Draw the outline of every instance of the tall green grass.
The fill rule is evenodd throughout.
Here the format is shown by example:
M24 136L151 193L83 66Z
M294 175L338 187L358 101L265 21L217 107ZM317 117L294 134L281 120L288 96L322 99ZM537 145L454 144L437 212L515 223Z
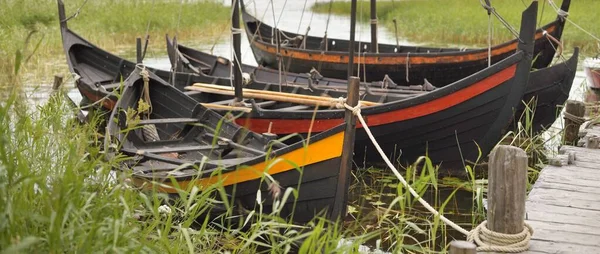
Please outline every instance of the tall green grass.
M225 30L230 18L230 9L224 6L218 1L193 1L182 4L177 0L147 1L128 1L124 0L102 1L89 1L84 5L85 0L65 0L67 18L81 8L78 16L69 20L69 27L94 43L110 51L123 51L123 45L135 45L135 37L145 37L148 27L150 37L149 52L151 56L155 51L165 52L164 39L165 33L172 35L177 34L181 40L192 40L196 42L211 42ZM29 48L22 48L28 37L31 42L40 42L38 53L32 58L30 68L25 71L39 73L66 74L66 66L62 57L57 63L56 56L63 55L59 26L57 4L55 0L1 0L0 5L0 60L0 78L8 73L14 64L14 53L18 50L31 51L36 43L29 43ZM124 47L130 51L136 47Z
M470 45L482 47L487 45L488 31L488 18L487 11L482 8L478 1L466 0L397 0L393 1L377 1L377 14L381 25L393 32L394 28L393 19L397 20L399 37L404 38L412 42L439 45ZM580 1L572 1L569 18L596 36L600 38L600 28L597 24L597 11L600 7L600 2L592 0L582 0ZM586 54L594 55L598 53L597 42L591 37L567 22L563 37L563 41L567 50L573 47L581 47ZM518 31L520 24L521 13L532 0L522 1L492 1L493 7ZM493 43L497 44L515 38L497 19L492 16L494 30L493 35ZM556 18L556 13L546 1L540 1L539 10L539 25L548 23ZM370 6L368 1L359 1L358 6L359 14L358 21L370 22ZM345 15L350 14L350 3L345 2L333 2L331 9L332 14ZM313 5L312 10L321 13L329 13L329 2L324 2ZM560 5L561 0L554 0L555 4Z
M278 209L269 214L261 214L264 205L258 199L255 211L241 217L229 218L233 213L230 209L215 220L196 219L216 207L231 207L221 202L233 202L223 197L223 188L218 183L201 190L195 187L179 190L176 199L153 191L142 191L130 186L130 173L111 171L124 157L107 157L101 149L101 141L96 133L96 124L101 115L86 125L80 125L71 120L72 110L60 94L51 97L48 102L36 108L16 103L18 96L12 95L0 107L0 234L0 249L6 252L129 252L210 253L228 251L233 253L284 252L291 250L311 253L356 252L361 244L377 246L384 250L396 252L433 252L444 249L448 242L447 231L438 219L420 211L415 201L389 172L374 169L358 172L352 187L355 197L350 206L356 208L344 222L332 222L318 218L306 225L296 225L278 216ZM454 202L454 193L439 194L436 179L438 169L413 165L404 173L410 184L442 211ZM294 197L292 189L284 190L283 199Z

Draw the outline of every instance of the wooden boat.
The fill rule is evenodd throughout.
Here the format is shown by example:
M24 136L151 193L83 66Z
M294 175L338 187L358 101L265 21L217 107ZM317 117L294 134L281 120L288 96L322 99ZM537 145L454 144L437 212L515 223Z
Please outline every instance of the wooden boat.
M600 89L600 57L595 57L597 58L588 58L584 61L583 65L585 74L586 74L587 80L587 85L589 88L596 89Z
M299 190L297 199L292 197L284 203L280 216L291 218L297 222L306 222L318 215L334 219L344 212L347 190L337 190L346 186L337 182L348 180L348 175L340 173L340 160L345 125L340 125L311 137L309 141L286 145L276 140L247 130L225 119L154 75L138 68L125 80L122 93L111 114L107 127L107 147L117 147L120 152L132 157L122 163L120 169L131 172L134 185L148 189L156 188L160 192L178 194L178 188L190 191L192 186L205 189L216 183L224 188L232 204L238 209L253 210L257 207L257 191L262 190L263 212L270 213L276 197L268 193L282 192L290 186Z
M366 77L368 81L382 81L387 74L396 83L400 85L419 85L424 84L425 80L437 87L441 87L459 80L488 67L488 49L437 48L378 44L379 53L369 53L371 46L369 42L355 42L355 52L361 52L356 58L356 62L365 66L360 68L362 77ZM279 66L277 55L280 54L282 59L282 67L285 71L299 73L306 73L315 67L323 76L344 79L348 77L347 70L349 42L341 39L331 39L325 40L320 37L302 35L276 29L262 22L247 12L242 1L242 18L251 47L257 62L261 65L275 69ZM557 45L545 33L560 40L565 24L565 19L559 15L556 20L537 30L536 35L533 69L538 69L547 67L553 59ZM491 47L491 62L495 63L511 55L515 51L518 42L516 39ZM570 0L563 0L561 9L566 12L570 5ZM281 37L279 49L275 37ZM280 32L280 36L276 36L276 31ZM326 42L328 46L322 46Z
M575 48L571 57L566 61L553 66L532 71L522 101L517 108L515 114L516 119L522 116L525 109L525 104L535 98L534 111L532 122L533 131L538 132L546 129L553 124L558 115L558 106L563 105L568 98L577 69L579 49ZM167 39L167 49L172 66L176 67L178 71L195 73L202 76L229 78L231 63L228 59L203 52L176 43L176 40ZM282 83L286 85L301 85L313 89L317 88L341 91L345 90L346 80L325 77L315 78L315 74L301 74L286 72L281 75ZM434 90L434 86L397 86L391 83L375 82L361 83L365 93L376 94L386 94L391 97L413 97L421 94L426 90ZM242 71L249 74L252 78L252 83L278 83L280 76L278 71L267 68L242 65Z
M521 37L524 42L513 55L475 74L442 88L410 98L400 98L392 96L365 93L361 95L361 100L378 102L382 104L362 108L362 113L382 148L397 159L402 151L401 162L412 162L419 156L426 154L435 162L454 163L461 162L462 158L475 161L480 151L485 156L499 140L513 115L513 110L520 102L528 80L531 58L533 42L537 1L524 14ZM261 99L257 99L249 110L228 109L220 112L240 111L234 122L260 133L271 132L280 135L295 133L306 135L310 130L315 133L324 131L343 123L344 110L325 106L318 106ZM77 82L78 89L93 102L104 97L102 105L112 109L116 100L110 93L114 83L135 70L135 65L96 47L68 29L65 22L61 22L64 48L70 68L81 77ZM307 88L303 86L285 86L251 83L246 87L272 92L281 90L286 93L305 96L326 94L334 98L345 97L345 92ZM361 127L356 133L355 159L362 161L381 161L380 157L369 148L370 142ZM196 82L230 85L230 80L175 72L174 87L181 89ZM188 91L188 95L202 103L225 104L233 101L233 90L229 94ZM153 70L160 77L170 78L171 72ZM455 169L454 173L461 173L465 170Z

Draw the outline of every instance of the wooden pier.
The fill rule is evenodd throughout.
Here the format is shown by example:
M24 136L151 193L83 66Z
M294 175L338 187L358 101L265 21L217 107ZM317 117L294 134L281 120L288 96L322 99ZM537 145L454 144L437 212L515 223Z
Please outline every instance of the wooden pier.
M587 130L582 140L590 140L583 145L588 147L561 146L561 152L574 155L574 159L568 165L544 167L540 174L539 178L530 192L526 204L526 221L534 230L529 251L524 253L600 253L600 151L597 147L597 140L600 135L600 126L594 126Z

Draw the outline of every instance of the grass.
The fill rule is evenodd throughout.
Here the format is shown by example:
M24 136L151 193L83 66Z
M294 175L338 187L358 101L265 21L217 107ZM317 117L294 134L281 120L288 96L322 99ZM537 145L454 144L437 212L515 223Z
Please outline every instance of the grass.
M223 189L218 183L201 190L195 187L179 190L177 201L155 191L141 191L129 185L129 172L116 173L110 170L123 158L106 156L100 148L101 141L96 134L96 127L101 115L87 125L76 124L71 118L73 112L61 94L54 95L45 103L35 108L19 101L21 91L14 89L0 107L0 249L7 253L18 252L128 252L211 253L228 251L234 253L279 252L295 249L301 252L356 252L361 244L369 244L392 252L434 252L445 249L451 237L439 220L426 213L421 212L415 201L398 181L385 171L374 169L358 170L352 188L355 197L350 205L355 208L344 223L331 222L318 218L307 225L294 225L278 216L277 210L270 214L261 214L262 204L258 202L255 211L230 223L222 223L228 213L214 221L196 220L197 216L213 208L218 202ZM442 193L436 182L437 168L419 168L415 165L406 169L405 176L413 187L440 210L454 210L454 188ZM290 194L281 196L293 198Z
M407 0L405 1L377 1L377 13L380 25L393 32L394 28L393 20L397 19L399 37L404 38L411 42L438 45L462 45L483 47L487 45L488 31L488 14L477 1L465 0ZM572 1L570 11L569 19L600 38L600 28L597 24L595 16L596 10L600 8L600 2L592 0L583 0L579 1ZM574 47L581 47L584 53L591 55L596 55L600 49L597 41L577 28L572 23L567 23L563 36L563 41L567 51ZM531 0L521 1L496 1L492 2L494 8L514 27L519 30L521 13L525 8L525 4L529 4ZM494 30L493 43L497 44L515 38L497 19L492 17ZM540 1L539 16L541 20L537 24L545 24L555 19L556 15L554 11L546 1ZM330 13L338 15L350 15L350 2L333 2ZM368 22L370 18L370 6L368 1L358 1L358 20ZM321 13L329 13L329 3L316 3L311 10ZM561 1L553 0L558 6Z
M69 27L94 43L111 52L127 50L132 56L136 37L145 37L149 22L149 55L165 51L164 40L165 33L172 35L177 34L182 41L191 40L198 42L211 42L222 34L229 22L230 10L217 1L194 1L181 5L179 0L147 1L128 1L124 0L104 1L94 1L77 0L73 1L65 1L67 18L75 13L79 7L82 7L78 16L69 20ZM10 73L15 62L15 53L19 50L25 55L29 55L39 43L37 53L33 55L26 71L45 82L49 82L50 75L40 77L36 74L67 74L67 69L63 57L58 60L56 56L63 55L58 19L57 4L55 0L0 0L0 60L0 79Z

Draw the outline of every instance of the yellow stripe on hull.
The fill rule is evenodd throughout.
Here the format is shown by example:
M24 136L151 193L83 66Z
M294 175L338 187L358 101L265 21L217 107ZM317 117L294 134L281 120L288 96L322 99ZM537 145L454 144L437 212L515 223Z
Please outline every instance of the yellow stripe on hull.
M341 156L344 131L340 132L311 144L307 147L303 147L289 152L282 155L254 165L242 165L233 171L195 180L190 180L178 181L180 189L187 189L192 185L202 188L218 182L222 182L224 187L231 185L261 178L264 172L273 175L298 168L308 165L324 161ZM145 189L151 189L156 185L158 191L168 193L177 193L176 189L168 179L161 183L154 183L147 179L137 178L134 176L133 182L135 186L140 186L144 185Z

